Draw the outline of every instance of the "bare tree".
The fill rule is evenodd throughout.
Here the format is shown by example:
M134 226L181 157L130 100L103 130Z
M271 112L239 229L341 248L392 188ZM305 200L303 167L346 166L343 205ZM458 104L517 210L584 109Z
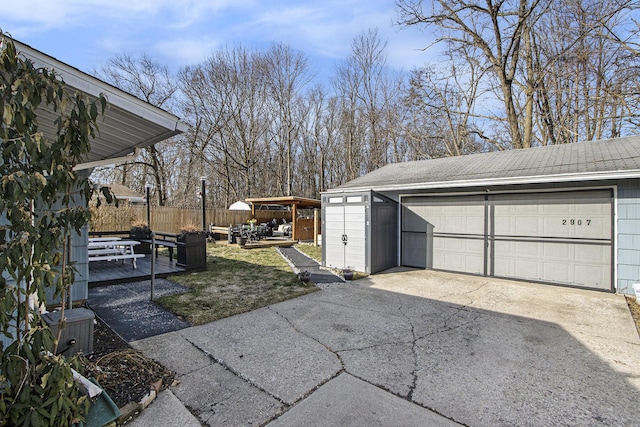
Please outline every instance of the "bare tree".
M443 30L439 40L461 45L465 45L479 50L499 83L503 103L513 148L522 148L531 146L531 141L525 139L521 125L520 115L516 107L515 81L522 54L522 39L526 29L531 27L548 6L551 0L517 0L509 1L489 0L485 2L468 3L464 0L437 0L433 2L434 10L426 15L423 11L422 1L398 0L397 5L400 11L400 23L404 25L419 25L429 27L436 27ZM532 119L525 116L525 122Z
M635 7L634 0L596 2L589 0L558 1L550 0L517 0L476 2L435 0L431 11L425 13L422 0L397 0L401 25L431 28L438 32L436 42L444 42L457 47L459 52L478 52L472 57L488 71L487 88L495 80L498 90L494 96L502 105L504 122L510 140L507 147L498 130L492 137L494 145L498 148L523 148L538 144L558 143L620 135L620 127L624 118L634 117L637 107L628 105L631 97L624 95L630 84L629 74L622 71L637 61L620 54L620 33L626 33L631 21L623 14Z
M343 142L343 160L346 165L346 180L352 179L362 174L381 167L389 161L390 140L389 136L391 131L387 126L391 123L389 109L397 105L396 101L400 96L399 86L391 75L387 66L385 53L386 43L380 39L377 30L370 30L355 37L352 43L352 53L346 62L337 69L333 84L336 95L340 102L341 119L340 124L341 137Z
M285 176L283 193L291 196L293 183L293 160L295 152L295 146L302 123L294 118L294 109L303 95L302 91L312 78L309 65L308 57L299 52L295 52L290 46L280 43L272 45L265 55L265 64L267 68L269 93L276 107L273 124L275 128L275 144L279 147L280 170L285 171Z
M177 84L167 67L156 63L146 54L136 57L129 54L124 54L112 58L96 73L106 81L123 90L136 96L153 105L170 111L174 107L175 95L178 88ZM175 139L158 144L146 147L134 164L143 167L142 171L137 170L130 165L121 166L121 183L142 192L147 182L147 176L151 176L155 184L154 189L159 205L165 205L168 198L168 182L172 179L167 165L173 162L171 146L175 143Z
M412 70L409 87L405 100L411 107L413 115L424 116L418 126L408 127L413 144L431 145L423 148L414 147L418 158L431 157L456 156L481 151L486 147L482 141L493 143L481 129L482 122L496 118L476 113L476 106L484 94L481 84L486 70L468 50L468 46L461 46L454 51L448 51L446 64L438 68L434 67Z

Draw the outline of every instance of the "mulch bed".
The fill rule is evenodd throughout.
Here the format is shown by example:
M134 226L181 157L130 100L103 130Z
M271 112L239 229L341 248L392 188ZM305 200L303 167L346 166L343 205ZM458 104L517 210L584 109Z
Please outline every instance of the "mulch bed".
M124 407L128 402L138 402L154 388L158 391L172 384L175 374L156 361L145 357L142 353L132 348L105 324L100 319L96 318L97 322L94 326L94 333L93 354L85 357L90 362L86 368L86 376L93 377L106 391L115 404L120 408Z
M632 316L636 325L637 330L640 337L640 304L635 297L626 294L626 299Z

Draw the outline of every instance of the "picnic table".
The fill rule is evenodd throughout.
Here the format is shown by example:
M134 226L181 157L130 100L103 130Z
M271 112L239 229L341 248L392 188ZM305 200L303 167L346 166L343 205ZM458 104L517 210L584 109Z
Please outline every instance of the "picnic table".
M99 261L113 261L131 259L134 269L137 269L136 260L137 258L144 257L144 254L138 254L134 253L134 246L135 246L141 243L135 240L127 240L117 237L101 237L97 238L89 238L88 245L88 262Z

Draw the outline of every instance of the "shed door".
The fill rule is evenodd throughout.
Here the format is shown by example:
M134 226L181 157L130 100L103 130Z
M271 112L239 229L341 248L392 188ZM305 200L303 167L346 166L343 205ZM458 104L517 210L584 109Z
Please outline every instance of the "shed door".
M325 229L322 230L325 235L326 248L323 249L325 256L325 265L328 267L339 268L350 267L358 271L366 271L366 218L364 205L340 205L332 206L330 205L325 207Z

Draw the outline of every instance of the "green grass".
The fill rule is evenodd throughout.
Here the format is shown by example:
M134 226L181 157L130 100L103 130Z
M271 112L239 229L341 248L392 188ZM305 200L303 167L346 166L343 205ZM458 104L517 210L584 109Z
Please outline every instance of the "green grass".
M202 324L226 317L245 312L310 293L319 290L315 285L301 282L275 248L253 249L241 249L236 245L229 245L219 243L207 245L208 261L206 271L170 276L171 280L188 287L190 291L183 294L163 296L156 301L161 305L194 325Z
M298 243L295 247L303 253L320 263L321 263L322 259L322 246L313 246L313 244L307 243Z
M321 263L322 259L322 247L320 246L315 247L309 243L300 243L296 245L297 249L308 256ZM354 272L353 280L357 280L368 276L368 274L363 272L355 271ZM341 271L337 269L333 269L336 273L341 274Z

